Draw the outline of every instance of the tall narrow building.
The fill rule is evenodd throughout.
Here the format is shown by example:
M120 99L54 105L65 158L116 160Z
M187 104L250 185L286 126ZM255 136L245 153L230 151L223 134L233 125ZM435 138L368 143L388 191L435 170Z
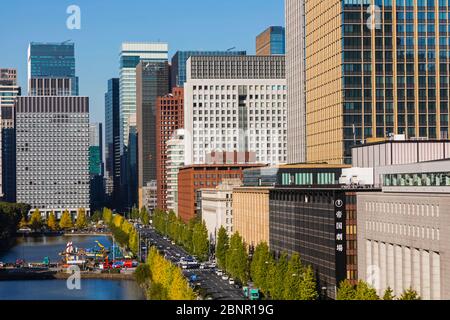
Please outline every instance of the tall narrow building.
M156 151L157 169L157 207L166 211L168 208L166 200L167 198L167 191L168 185L167 170L168 153L167 155L168 142L173 136L176 131L184 128L184 92L183 88L174 87L171 93L157 99L156 124L156 131L157 147Z
M154 181L156 185L157 172L157 98L165 95L169 92L169 67L168 62L159 62L143 60L138 65L136 69L137 106L136 121L136 125L138 141L138 170L139 208L143 207L143 192L142 188L146 187L148 183Z
M34 42L30 43L28 51L28 77L29 95L32 95L32 81L36 78L66 78L70 79L71 91L73 96L77 96L79 93L78 77L76 76L75 59L75 43L68 41L60 43L44 43Z
M15 98L21 95L21 89L17 84L17 69L0 69L0 199L9 202L15 202L16 196L16 188L15 183L16 179L15 174L16 157L15 146Z
M439 0L353 1L330 0L324 1L306 0L306 67L307 137L307 159L311 162L351 163L351 147L369 139L386 139L393 135L404 135L408 139L448 139L448 110L449 80L448 53L449 37L448 2Z
M91 210L99 210L103 208L105 192L104 175L103 150L103 127L102 123L91 123L89 130L89 163L90 185L90 190Z
M288 118L287 123L288 130L287 137L288 147L287 159L288 163L302 163L306 162L306 125L305 76L305 23L304 0L286 0L286 75L288 88L287 109Z
M119 78L113 78L108 81L108 90L105 96L105 174L106 194L108 198L109 206L116 208L120 207L120 149L120 109Z

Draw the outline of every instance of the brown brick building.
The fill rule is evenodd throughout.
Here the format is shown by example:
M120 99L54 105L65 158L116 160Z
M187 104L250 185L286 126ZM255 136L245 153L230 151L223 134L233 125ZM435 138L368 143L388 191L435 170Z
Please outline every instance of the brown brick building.
M209 188L213 188L219 185L223 179L243 179L243 171L242 170L263 165L242 164L228 165L195 165L181 168L178 175L178 214L186 223L197 216L201 215L201 202L198 194L200 189Z
M167 173L166 169L167 155L167 141L171 138L175 131L184 127L184 92L183 88L173 88L172 93L164 96L157 99L156 124L156 131L157 151L156 155L157 159L157 207L167 211L166 197L167 191Z

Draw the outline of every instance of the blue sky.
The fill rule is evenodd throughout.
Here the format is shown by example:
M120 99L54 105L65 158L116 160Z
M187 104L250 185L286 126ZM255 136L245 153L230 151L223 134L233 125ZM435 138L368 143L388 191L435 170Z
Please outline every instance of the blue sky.
M170 57L178 50L225 50L232 47L255 54L255 36L270 25L284 25L284 0L128 0L124 1L112 0L41 0L37 1L27 0L15 0L0 2L0 10L3 14L0 20L0 67L12 67L18 69L20 82L26 94L26 65L28 43L32 41L53 42L72 40L76 43L77 74L80 78L80 95L91 97L91 122L104 121L104 95L108 78L118 77L120 43L127 41L161 41L169 43ZM81 30L68 30L65 25L69 15L66 12L68 5L78 5L81 9Z

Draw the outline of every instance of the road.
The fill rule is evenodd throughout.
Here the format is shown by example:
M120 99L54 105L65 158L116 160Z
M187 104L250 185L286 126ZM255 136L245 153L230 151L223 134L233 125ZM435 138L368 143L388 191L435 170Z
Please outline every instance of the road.
M206 269L194 268L196 269L183 270L184 275L189 279L190 279L192 275L196 275L198 280L194 284L199 283L201 288L206 292L206 296L210 296L214 300L244 300L245 298L241 288L230 285L228 280L224 280L216 274L216 269ZM156 247L160 250L165 250L165 258L177 265L180 261L181 257L189 257L190 255L182 248L176 245L172 245L171 240L166 240L152 228L147 228L143 229L140 229L141 239L141 247L146 247L147 249L152 245ZM142 254L146 257L148 252L145 250Z

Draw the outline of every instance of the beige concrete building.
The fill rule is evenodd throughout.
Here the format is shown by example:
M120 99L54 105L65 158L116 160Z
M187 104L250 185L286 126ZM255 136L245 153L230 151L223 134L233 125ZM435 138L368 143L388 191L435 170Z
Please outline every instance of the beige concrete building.
M259 243L264 242L269 243L269 195L272 188L254 187L243 187L233 189L233 225L234 231L239 233L243 238L247 245L256 247Z
M385 167L378 170L383 186L383 193L359 193L357 201L358 219L357 223L358 235L358 269L359 279L366 281L376 288L381 296L389 286L396 296L400 296L403 291L411 287L425 300L450 300L450 258L449 254L450 232L450 160L445 160L416 164L411 164Z

